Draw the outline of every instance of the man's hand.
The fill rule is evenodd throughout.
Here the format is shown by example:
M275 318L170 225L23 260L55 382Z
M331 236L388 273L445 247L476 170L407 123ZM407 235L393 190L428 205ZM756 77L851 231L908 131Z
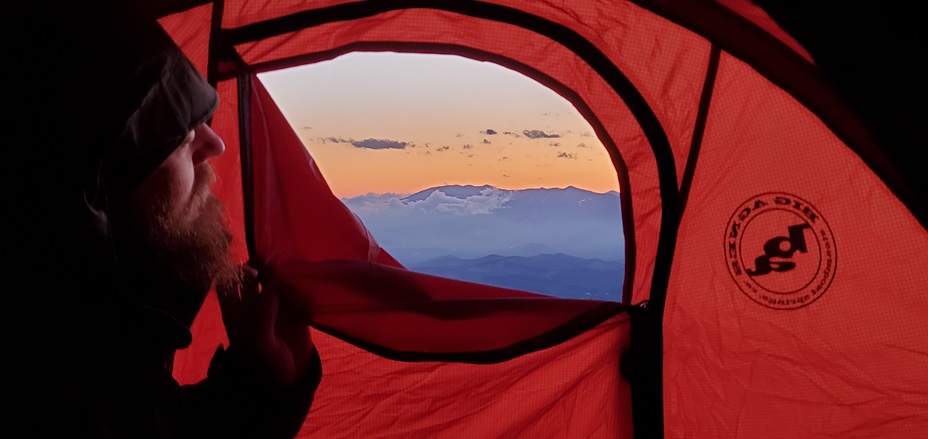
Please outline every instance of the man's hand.
M229 350L248 356L264 363L280 384L290 384L296 381L301 373L308 367L313 349L307 325L299 321L286 309L281 308L279 294L272 288L264 288L259 284L258 273L253 267L245 265L241 267L241 281L233 284L217 285L216 289L222 316L229 340Z

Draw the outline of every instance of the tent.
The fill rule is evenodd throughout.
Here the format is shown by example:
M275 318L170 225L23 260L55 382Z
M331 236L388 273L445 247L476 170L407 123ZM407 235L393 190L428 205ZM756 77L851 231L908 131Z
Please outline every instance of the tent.
M226 141L228 152L217 161L218 191L236 222L237 256L261 261L313 329L313 338L323 359L324 377L300 437L548 437L555 438L683 437L915 437L928 430L928 232L923 188L886 155L889 150L831 88L807 51L756 4L733 0L676 2L659 0L612 2L579 0L519 1L315 1L177 0L152 7L161 23L220 92L221 106L210 123ZM627 266L623 303L565 300L408 272L393 259L328 189L317 168L256 76L260 72L329 59L354 50L455 54L515 69L563 95L589 120L617 167L622 193ZM176 359L175 376L184 383L199 380L222 333L217 305L210 299L194 327L196 343Z

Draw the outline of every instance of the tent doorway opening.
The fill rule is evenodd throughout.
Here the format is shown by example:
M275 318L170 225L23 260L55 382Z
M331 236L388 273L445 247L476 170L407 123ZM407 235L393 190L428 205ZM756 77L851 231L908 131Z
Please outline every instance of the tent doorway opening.
M621 301L625 252L618 178L611 158L591 127L570 102L548 88L522 74L503 67L458 56L385 52L352 52L324 62L262 73L259 77L315 161L334 194L361 219L384 249L411 270L452 278L563 297Z

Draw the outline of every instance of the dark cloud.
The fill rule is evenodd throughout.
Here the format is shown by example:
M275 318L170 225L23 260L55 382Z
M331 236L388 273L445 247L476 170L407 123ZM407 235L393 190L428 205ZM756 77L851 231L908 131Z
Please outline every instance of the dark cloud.
M437 148L436 151L445 151L450 149L450 146L445 145Z
M483 139L483 143L486 144L491 144L492 142L486 139Z
M347 140L342 138L330 137L322 137L324 138L319 138L319 141L324 144L327 143L352 143L352 140Z
M484 131L480 131L481 134L490 135L496 135L497 133L498 132L492 129L488 129Z
M552 142L548 144L550 145L548 146L559 147L560 147L560 143L558 142Z
M581 148L587 148L588 146L584 143L580 143L576 145L578 146L576 147Z
M357 148L378 149L405 149L409 143L399 141L383 139L376 139L371 138L359 141L351 141L350 143Z
M576 155L572 153L563 152L559 152L557 156L559 158L575 159L576 157Z
M522 137L520 134L509 131L507 131L502 134L509 135L519 138L517 137Z
M473 148L473 145L471 144L466 144L462 146L464 150L465 149L469 149Z
M310 130L313 128L310 126L302 126L304 127L300 127L304 130Z
M527 137L532 139L545 138L558 138L561 136L557 134L548 134L541 130L523 130L522 134Z

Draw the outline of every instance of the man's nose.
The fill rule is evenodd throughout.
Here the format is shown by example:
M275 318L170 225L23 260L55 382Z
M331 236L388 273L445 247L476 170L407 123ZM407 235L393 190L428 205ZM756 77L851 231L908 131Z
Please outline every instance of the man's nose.
M195 149L194 156L194 162L199 163L218 156L224 152L225 146L223 140L205 123L198 126L195 130L195 134L194 145Z

